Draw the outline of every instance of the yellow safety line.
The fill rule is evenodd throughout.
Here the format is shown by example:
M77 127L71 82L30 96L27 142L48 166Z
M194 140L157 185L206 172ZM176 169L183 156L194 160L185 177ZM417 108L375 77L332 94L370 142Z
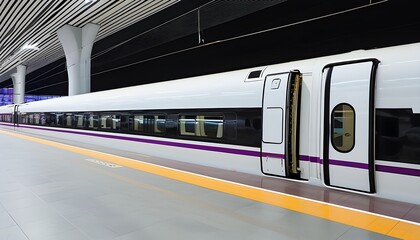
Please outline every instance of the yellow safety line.
M19 134L1 130L0 133L35 142L98 159L161 176L222 192L253 200L299 212L370 231L402 239L420 239L420 224L353 209L321 202L309 199L293 196L286 194L258 188L196 174L183 171L160 166L136 160L77 147Z

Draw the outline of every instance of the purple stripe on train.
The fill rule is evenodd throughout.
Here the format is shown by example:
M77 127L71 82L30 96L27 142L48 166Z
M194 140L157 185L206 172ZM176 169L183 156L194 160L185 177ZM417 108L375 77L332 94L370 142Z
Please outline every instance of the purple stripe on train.
M162 145L175 147L179 147L200 150L219 152L241 155L258 157L261 156L267 156L280 158L284 158L284 154L267 153L265 152L261 153L258 151L247 150L201 145L173 142L159 140L147 139L124 136L102 134L98 133L82 132L68 130L58 129L52 129L42 128L30 126L23 126L21 125L18 127L23 128L50 131L56 132L76 134L88 136L100 137L105 138L132 141L145 143ZM387 166L383 165L376 165L376 171L412 176L416 176L420 177L420 170L400 167ZM368 169L368 165L363 163L357 163L339 160L330 159L328 164L339 166L352 167L350 168ZM300 161L308 161L312 163L318 163L322 164L323 160L318 157L305 155L300 155L299 157ZM7 126L13 126L13 124L0 124L0 125Z
M312 163L321 163L322 165L322 159L321 159L318 157L311 156L305 155L300 155L299 157L300 161L308 161Z
M369 169L369 165L364 163L351 162L340 160L328 159L329 164L339 166L350 167L352 168L367 169L365 170Z
M390 166L380 165L375 165L376 170L382 172L392 173L404 175L415 176L420 177L420 169L415 169L399 167Z
M175 142L166 141L149 139L130 137L127 136L111 135L97 133L83 132L67 130L59 129L51 129L41 128L29 126L19 126L22 128L27 128L31 129L51 131L55 132L76 134L88 136L100 137L105 138L122 140L138 142L145 143L161 145L169 146L174 147L179 147L192 149L210 151L227 153L250 156L259 157L261 152L257 151L239 149L236 149L220 147L210 146L192 144Z

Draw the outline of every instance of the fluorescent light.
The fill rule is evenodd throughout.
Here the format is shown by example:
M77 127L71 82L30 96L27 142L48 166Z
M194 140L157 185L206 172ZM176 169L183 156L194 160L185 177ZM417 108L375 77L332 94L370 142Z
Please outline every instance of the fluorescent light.
M40 50L39 47L36 47L37 44L26 44L20 49L23 50L36 50L36 51Z

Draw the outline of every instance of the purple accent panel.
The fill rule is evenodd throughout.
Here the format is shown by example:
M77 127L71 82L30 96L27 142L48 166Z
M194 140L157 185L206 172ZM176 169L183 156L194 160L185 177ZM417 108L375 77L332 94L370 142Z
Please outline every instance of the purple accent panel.
M312 163L321 163L322 165L322 160L318 157L311 156L305 155L300 155L299 157L300 161L308 161Z
M329 159L329 164L334 165L348 167L364 169L366 169L366 171L369 167L369 165L364 163L351 162L339 160Z
M380 165L376 165L376 170L379 171L383 172L399 174L404 175L415 176L420 177L420 170L418 169L412 169L399 167L389 166Z
M310 161L311 160L311 156L305 155L299 155L299 160L302 161Z
M300 155L299 157L300 161L307 161L313 163L322 163L321 159L317 157L306 155Z
M26 126L19 126L25 128L50 131L65 133L77 134L81 135L98 137L114 139L130 141L145 143L162 145L176 147L180 147L192 149L210 151L219 152L249 156L260 157L260 152L258 151L247 150L227 148L221 147L209 146L192 144L166 141L149 139L137 138L125 136L109 135L97 133L81 132L68 130L54 129L49 129L41 128Z
M211 146L200 145L184 143L166 141L149 139L137 138L126 136L107 135L98 133L82 132L68 130L58 129L51 129L41 128L29 126L20 125L19 127L24 128L56 132L76 134L88 136L100 137L107 138L154 144L176 147L179 147L192 149L210 151L227 153L248 156L259 157L261 154L259 151L245 150L228 148ZM413 176L420 177L420 169L414 169L398 167L380 165L376 165L376 170L382 172ZM330 159L328 164L334 165L341 166L364 169L368 169L368 164L351 162L339 160ZM318 163L323 163L323 160L317 157L304 155L300 155L299 157L301 161L306 161ZM262 157L263 156L267 156L279 158L284 158L284 154L266 153L262 153ZM7 126L14 126L10 123L0 123L0 125Z
M285 158L284 154L280 154L272 153L263 152L261 155L263 156L261 157L272 157L284 159Z

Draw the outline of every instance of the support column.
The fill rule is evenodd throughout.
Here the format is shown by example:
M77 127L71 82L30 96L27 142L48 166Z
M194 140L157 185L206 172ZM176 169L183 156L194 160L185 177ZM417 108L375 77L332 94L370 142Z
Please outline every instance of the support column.
M18 65L17 68L17 72L12 74L11 75L13 83L13 103L16 104L21 104L25 102L25 86L26 70L26 66L24 65Z
M82 28L79 28L68 25L64 26L57 31L58 37L63 47L65 53L67 65L67 69L69 81L69 85L68 92L69 96L81 94L90 92L91 80L90 81L91 69L91 51L98 31L100 26L96 24L89 23Z

